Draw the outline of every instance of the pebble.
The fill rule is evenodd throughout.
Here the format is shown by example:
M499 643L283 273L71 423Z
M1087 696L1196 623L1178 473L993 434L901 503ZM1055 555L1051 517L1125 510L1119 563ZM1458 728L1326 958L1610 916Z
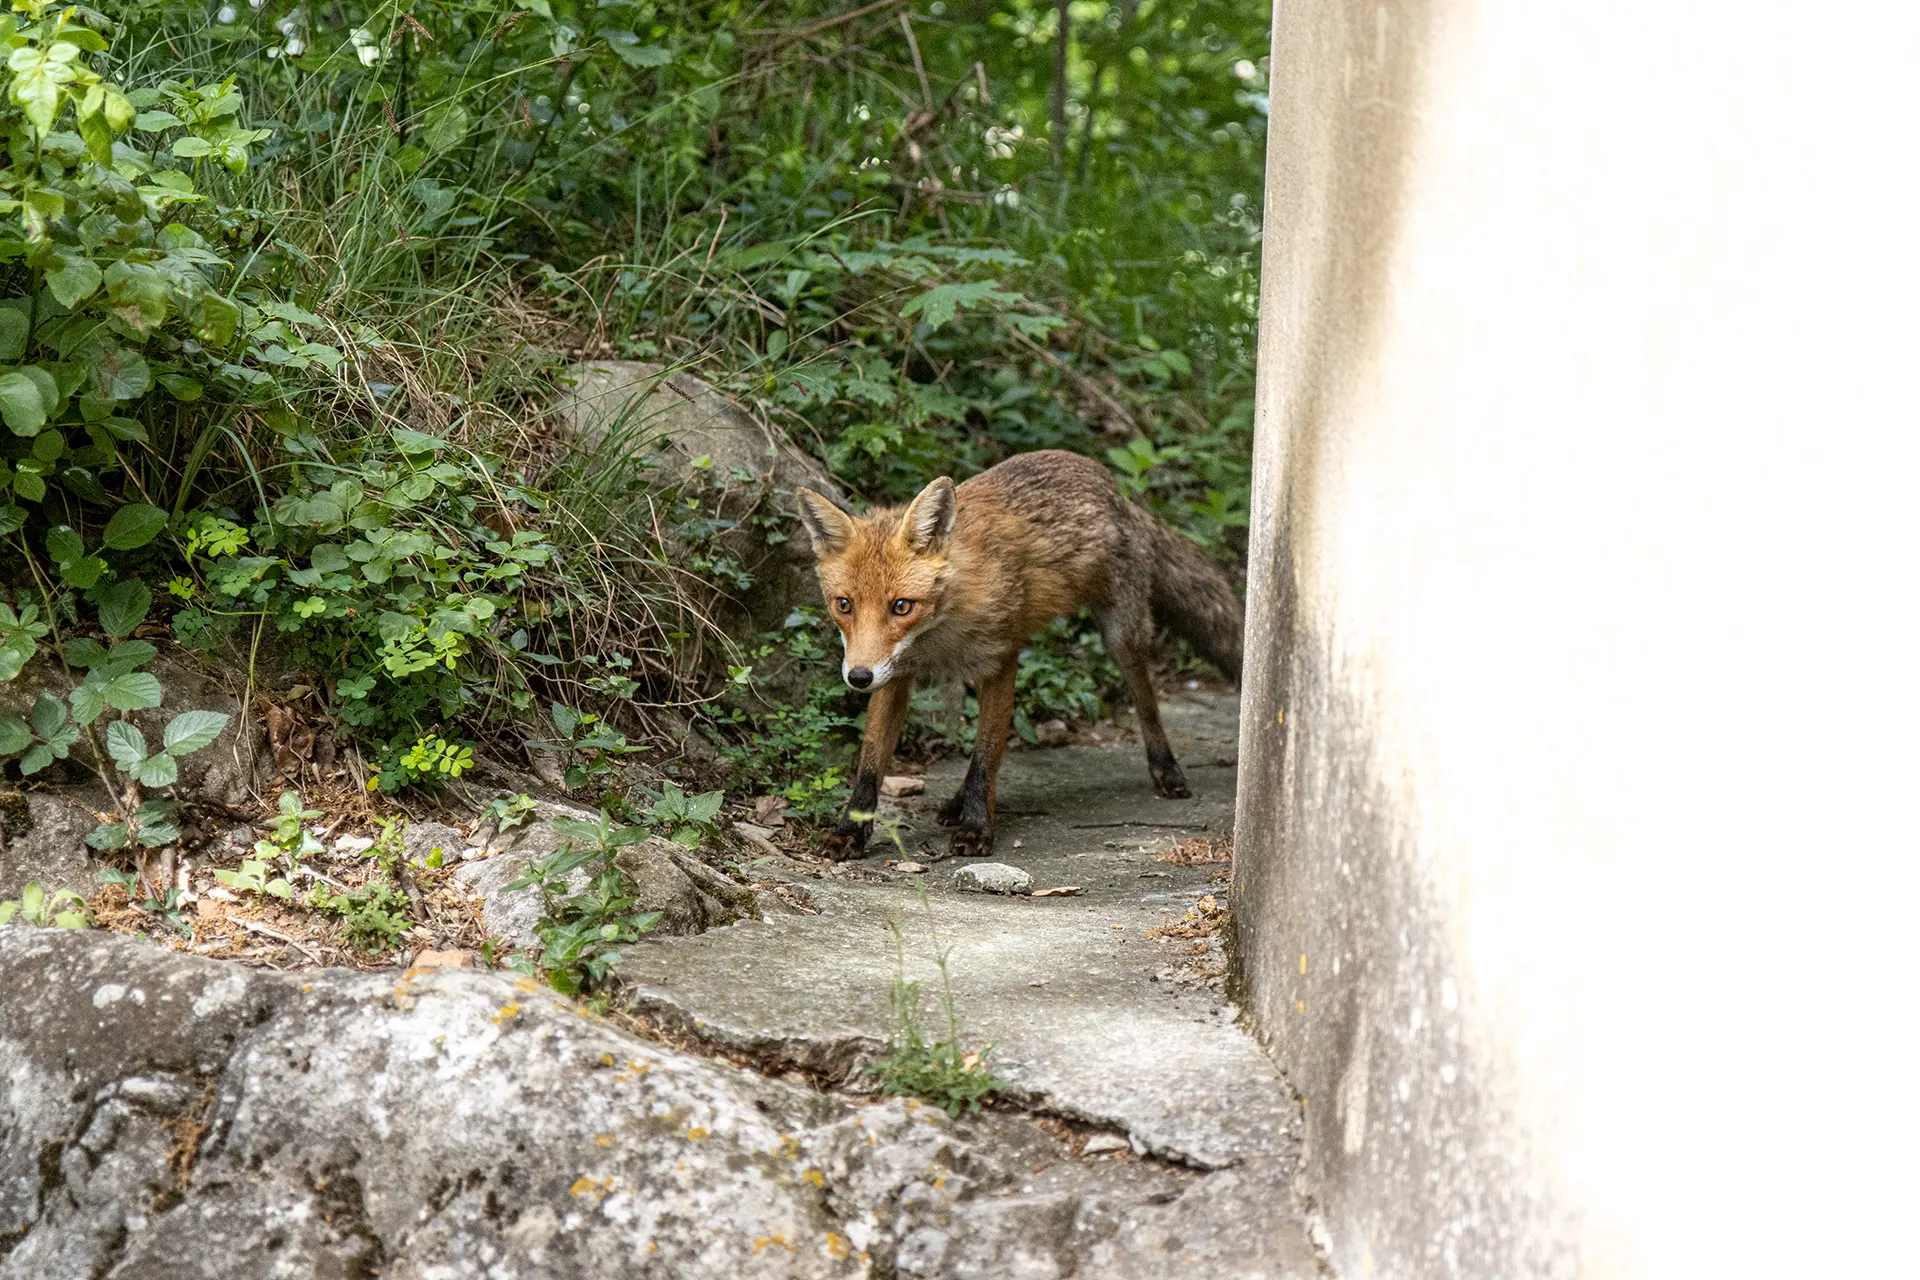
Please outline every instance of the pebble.
M964 868L955 874L953 884L956 889L965 892L978 892L1000 894L1031 894L1033 886L1033 878L1027 871L1003 863L987 862L974 864Z
M1049 747L1062 745L1067 741L1069 731L1065 721L1058 719L1051 719L1034 726L1036 738L1039 743Z
M917 776L900 775L884 777L880 785L880 794L890 798L899 798L923 794L926 789L925 778Z
M1108 1133L1090 1135L1082 1149L1082 1155L1094 1155L1131 1149L1131 1144L1125 1136Z
M445 951L423 950L414 956L411 967L418 968L467 968L472 966L472 954L462 950L449 950Z
M343 834L336 839L333 846L335 853L342 855L352 855L364 853L374 845L374 840L368 837L350 834Z

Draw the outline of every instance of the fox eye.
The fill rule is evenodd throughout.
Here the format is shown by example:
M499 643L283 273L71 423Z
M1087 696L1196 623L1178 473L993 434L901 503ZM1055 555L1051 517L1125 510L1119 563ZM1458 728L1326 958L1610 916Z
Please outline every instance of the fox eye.
M891 612L897 616L906 616L912 612L916 602L910 599L899 598L892 601Z
M853 610L853 606L852 601L848 598L843 596L837 598L835 602L835 606L838 612L843 615L851 614Z

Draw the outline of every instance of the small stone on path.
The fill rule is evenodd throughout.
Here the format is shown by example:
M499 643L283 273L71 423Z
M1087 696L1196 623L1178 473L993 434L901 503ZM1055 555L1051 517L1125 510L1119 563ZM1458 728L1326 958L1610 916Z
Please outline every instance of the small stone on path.
M890 860L887 864L890 869L909 874L919 874L928 871L927 865L912 861Z
M1049 747L1062 745L1067 741L1069 731L1065 721L1058 719L1050 719L1035 726L1035 734L1039 743Z
M423 950L415 956L410 967L415 968L472 968L473 958L471 953L463 950Z
M899 798L923 794L926 789L925 778L917 776L900 775L884 777L880 785L880 794L890 798Z
M1094 1155L1127 1150L1131 1150L1131 1144L1125 1136L1108 1133L1090 1135L1082 1149L1082 1155Z
M1032 893L1033 877L1024 870L1004 863L986 862L967 866L955 874L953 883L957 890L965 892L979 892L1006 895Z

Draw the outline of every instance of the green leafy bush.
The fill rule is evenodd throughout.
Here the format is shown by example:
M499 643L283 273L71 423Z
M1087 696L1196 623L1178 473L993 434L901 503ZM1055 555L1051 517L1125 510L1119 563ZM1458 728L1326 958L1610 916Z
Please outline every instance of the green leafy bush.
M642 937L657 924L660 912L640 910L628 877L616 863L621 850L650 836L646 825L620 826L604 808L593 823L557 818L552 826L569 842L553 854L534 862L508 889L535 888L542 894L543 912L534 930L541 944L536 966L555 989L567 994L591 993L605 982L619 960L619 948ZM571 885L576 872L585 872L585 887L576 892Z

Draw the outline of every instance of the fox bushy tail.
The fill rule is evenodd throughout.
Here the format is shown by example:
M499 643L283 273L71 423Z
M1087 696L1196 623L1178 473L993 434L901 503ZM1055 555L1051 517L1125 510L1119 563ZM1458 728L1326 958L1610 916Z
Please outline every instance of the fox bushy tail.
M1186 639L1198 654L1215 665L1230 680L1237 684L1241 677L1244 616L1242 605L1225 573L1193 542L1150 516L1144 516L1153 529L1154 562L1151 607L1155 623Z

